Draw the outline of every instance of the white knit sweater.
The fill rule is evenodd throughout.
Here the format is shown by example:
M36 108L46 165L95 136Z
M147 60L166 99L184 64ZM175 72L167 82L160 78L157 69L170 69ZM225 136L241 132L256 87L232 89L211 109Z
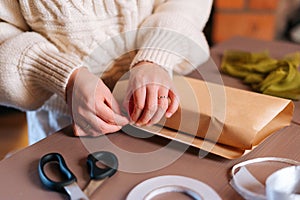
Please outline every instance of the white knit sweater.
M107 77L112 77L119 71L125 71L132 65L140 61L151 61L169 70L173 70L183 74L188 73L193 69L190 64L197 65L205 61L209 55L208 46L202 31L209 16L212 0L69 0L0 0L0 104L14 107L24 110L33 110L41 107L54 93L65 99L66 86L70 75L77 67L86 66L94 73ZM115 65L117 58L128 51L134 52L129 64Z

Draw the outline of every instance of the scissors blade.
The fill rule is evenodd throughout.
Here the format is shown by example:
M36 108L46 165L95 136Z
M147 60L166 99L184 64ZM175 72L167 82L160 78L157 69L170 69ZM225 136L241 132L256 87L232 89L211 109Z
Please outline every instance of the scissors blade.
M91 179L89 183L83 191L86 195L91 196L95 191L104 181L108 179L108 178L108 177L101 180L95 180Z
M89 200L89 199L86 195L75 182L71 184L64 187L64 188L69 195L71 199L72 200Z

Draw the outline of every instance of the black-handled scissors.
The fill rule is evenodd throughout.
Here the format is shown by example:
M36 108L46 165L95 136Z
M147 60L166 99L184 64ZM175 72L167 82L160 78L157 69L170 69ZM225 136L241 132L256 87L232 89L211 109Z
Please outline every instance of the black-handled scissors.
M88 155L87 159L88 173L89 171L90 181L86 188L85 188L83 192L77 184L77 179L76 177L67 166L65 161L62 155L58 153L50 153L45 155L40 159L38 169L40 178L42 183L48 188L52 190L69 194L71 200L88 200L90 195L108 178L115 174L118 168L118 159L113 153L105 151L99 151ZM59 181L55 181L50 179L46 174L44 170L45 165L52 162L56 162L58 164L60 173L65 177L65 180ZM97 161L106 166L103 168L99 168L97 165Z

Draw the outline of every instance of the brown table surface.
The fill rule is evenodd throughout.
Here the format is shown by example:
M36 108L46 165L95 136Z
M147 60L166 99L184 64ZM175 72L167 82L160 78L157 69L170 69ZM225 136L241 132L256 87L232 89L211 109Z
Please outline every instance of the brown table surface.
M120 133L111 134L106 137L90 138L80 138L72 136L72 132L70 126L56 133L43 140L16 153L12 156L0 162L0 199L64 199L68 196L59 193L50 191L44 188L39 180L37 168L39 158L45 154L51 152L58 152L63 155L69 167L77 177L79 186L82 188L86 185L89 179L84 159L91 151L106 150L111 151L116 153L119 159L120 170L100 187L91 198L94 199L125 199L128 193L139 183L147 179L158 176L167 175L181 175L197 179L209 185L224 199L242 199L232 188L229 184L229 178L228 174L229 170L235 163L252 158L269 156L284 157L300 161L300 131L299 127L300 119L300 111L299 102L296 102L295 116L291 125L277 132L268 138L260 145L251 152L239 159L229 160L210 154L203 158L198 157L198 150L193 148L189 148L185 151L185 145L177 143L171 147L166 147L169 141L160 137L155 136L148 138L138 138L128 134ZM293 44L282 42L268 42L245 38L237 37L215 46L211 50L212 59L199 68L205 75L205 79L211 81L217 80L218 71L211 67L213 62L219 67L222 53L227 49L237 49L249 51L261 51L266 50L270 51L271 55L278 58L288 53L300 50L300 46ZM247 86L242 84L240 80L222 74L225 85L244 89L249 89ZM198 72L193 72L190 76L199 78Z

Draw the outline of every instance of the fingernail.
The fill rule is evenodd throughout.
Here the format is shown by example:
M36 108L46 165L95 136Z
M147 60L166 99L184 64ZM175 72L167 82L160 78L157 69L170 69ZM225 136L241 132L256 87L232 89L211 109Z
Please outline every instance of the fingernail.
M167 117L165 118L169 118L173 115L171 114L173 113L167 112L165 116Z
M141 123L136 123L135 125L140 127L141 125Z
M129 123L129 119L125 117L124 116L124 121L127 123Z
M153 125L152 123L145 124L147 125L145 126L149 127Z

